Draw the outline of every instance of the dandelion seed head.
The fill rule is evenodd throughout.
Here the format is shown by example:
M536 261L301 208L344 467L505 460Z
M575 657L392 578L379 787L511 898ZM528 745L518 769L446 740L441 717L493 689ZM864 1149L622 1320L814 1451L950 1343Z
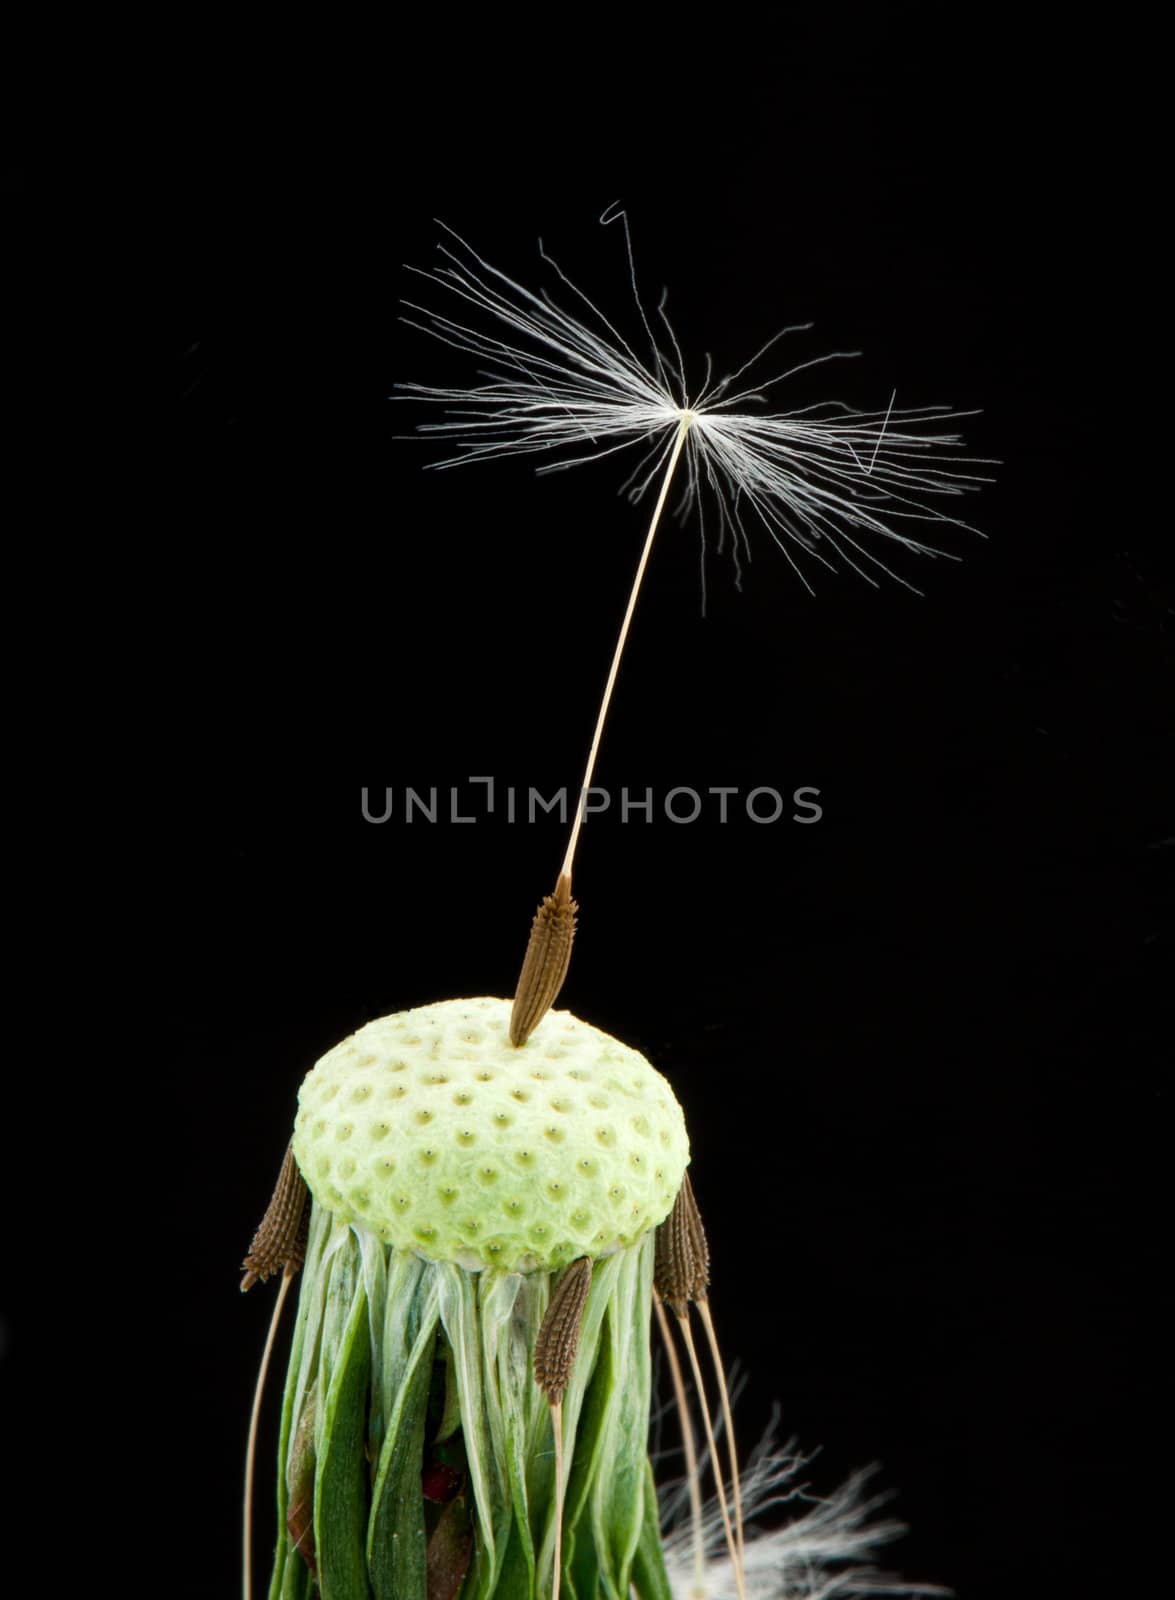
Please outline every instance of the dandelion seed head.
M442 406L446 420L422 423L416 432L451 447L433 466L443 469L471 461L540 455L539 472L559 471L635 449L640 456L621 489L639 501L658 480L684 434L677 516L696 516L704 550L713 533L719 553L730 546L738 578L755 538L766 535L809 589L807 557L831 571L845 565L876 586L879 573L913 588L881 552L894 546L918 555L954 555L919 538L918 523L933 523L978 533L941 503L991 481L975 469L991 463L962 454L961 437L946 426L969 414L941 406L899 407L862 411L837 400L771 411L767 396L807 369L859 354L835 351L799 361L754 386L737 387L785 337L809 330L810 324L786 326L729 376L714 381L708 366L701 388L690 390L680 346L661 299L656 309L660 341L638 292L627 220L620 211L600 220L624 222L631 290L642 334L631 342L540 245L540 258L556 285L537 293L493 266L448 227L434 269L407 268L428 286L421 300L405 299L403 321L480 362L476 382L460 385L399 384L403 396Z

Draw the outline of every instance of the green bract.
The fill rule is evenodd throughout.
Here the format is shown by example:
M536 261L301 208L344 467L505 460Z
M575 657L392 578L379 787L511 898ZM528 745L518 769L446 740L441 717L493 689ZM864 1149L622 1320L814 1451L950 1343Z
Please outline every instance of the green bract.
M583 1255L596 1257L632 1243L670 1212L689 1157L682 1112L667 1082L639 1053L565 1011L550 1011L526 1045L515 1049L508 1040L509 1001L480 998L442 1002L373 1021L322 1058L303 1083L294 1141L296 1159L317 1202L341 1220L362 1224L393 1245L474 1270L490 1265L520 1271L558 1268Z

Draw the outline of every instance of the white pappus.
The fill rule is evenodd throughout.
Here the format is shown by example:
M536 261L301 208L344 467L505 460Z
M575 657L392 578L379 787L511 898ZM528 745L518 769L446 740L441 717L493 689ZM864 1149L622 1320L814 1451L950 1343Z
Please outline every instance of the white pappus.
M941 406L904 407L862 412L836 400L768 413L765 392L808 368L860 352L835 352L806 359L754 386L737 387L747 374L783 337L810 329L810 322L785 327L730 376L714 381L707 356L704 382L691 393L678 340L666 316L664 294L655 311L663 333L660 345L638 294L626 214L612 211L600 220L624 223L631 288L649 353L646 359L539 244L539 253L574 313L544 290L536 294L490 264L449 228L439 250L443 264L431 270L407 268L445 296L431 305L405 300L405 322L484 362L477 384L455 387L405 383L395 386L406 395L445 406L449 419L416 430L451 442L456 451L434 465L552 452L560 457L539 469L551 472L643 444L646 451L624 486L634 501L644 495L663 470L661 499L681 459L685 480L679 513L697 511L705 549L707 508L716 519L719 551L729 536L737 571L751 552L751 530L764 530L810 589L797 557L805 555L834 571L839 560L873 584L875 570L914 588L877 553L889 544L922 555L950 555L915 536L915 525L929 521L978 532L938 504L991 480L973 469L989 463L957 453L961 437L938 426L970 414Z

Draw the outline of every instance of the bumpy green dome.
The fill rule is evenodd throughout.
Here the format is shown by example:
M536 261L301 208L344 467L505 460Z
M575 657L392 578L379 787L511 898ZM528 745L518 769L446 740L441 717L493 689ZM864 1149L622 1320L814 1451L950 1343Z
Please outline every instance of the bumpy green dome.
M495 997L440 1002L373 1021L326 1054L302 1083L294 1139L295 1157L317 1202L343 1221L363 1224L391 1244L470 1269L553 1270L584 1254L595 1257L631 1243L669 1214L690 1155L682 1112L667 1082L642 1055L568 1012L550 1011L521 1049L508 1042L510 1002Z

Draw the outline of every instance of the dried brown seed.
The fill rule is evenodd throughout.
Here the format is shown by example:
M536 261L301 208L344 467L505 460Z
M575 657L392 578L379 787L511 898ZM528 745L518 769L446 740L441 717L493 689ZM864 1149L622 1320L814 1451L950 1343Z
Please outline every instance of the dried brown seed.
M654 1280L657 1291L678 1317L683 1316L688 1302L705 1300L709 1282L709 1253L703 1226L687 1170L683 1176L681 1186L669 1216L656 1228Z
M523 1045L558 996L567 972L576 925L577 904L571 897L568 873L560 873L554 894L545 897L534 917L524 960L516 989L510 1024L510 1042L517 1047Z
M310 1208L307 1204L308 1188L295 1160L292 1143L287 1148L272 1198L255 1233L248 1253L243 1263L245 1274L240 1286L243 1293L255 1283L284 1268L295 1271L303 1265L307 1244Z
M560 1404L570 1378L579 1341L582 1317L592 1278L591 1258L581 1257L566 1268L553 1292L535 1343L534 1360L535 1378L551 1405Z

